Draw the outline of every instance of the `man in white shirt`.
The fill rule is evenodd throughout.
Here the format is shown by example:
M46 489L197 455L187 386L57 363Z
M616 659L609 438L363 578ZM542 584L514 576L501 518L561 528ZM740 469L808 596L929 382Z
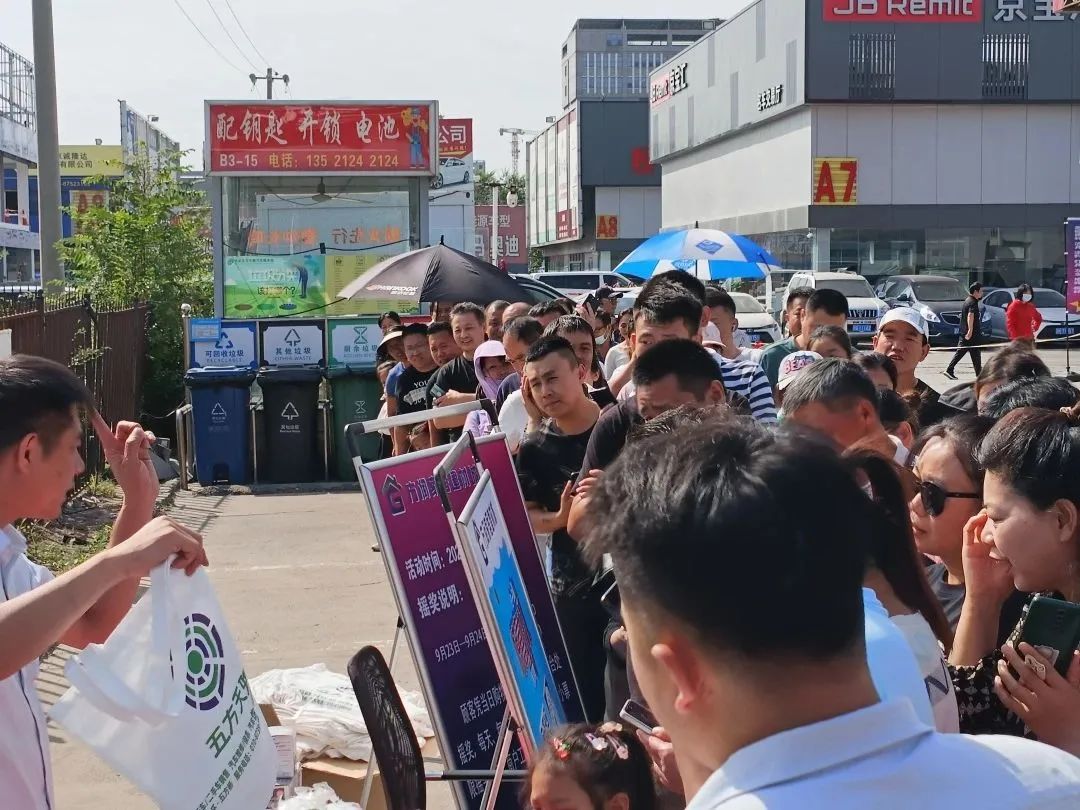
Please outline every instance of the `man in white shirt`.
M583 553L594 564L610 552L620 585L621 605L640 689L662 726L651 738L668 739L682 786L670 781L673 762L656 763L669 784L684 791L690 809L1080 808L1080 758L1023 738L942 734L918 719L909 700L881 701L866 661L862 584L868 536L882 517L841 459L820 441L783 428L771 431L744 418L718 418L626 447L618 462L600 478L591 501L596 516L583 542Z
M81 409L92 410L90 394L67 368L39 357L17 355L0 361L0 797L0 807L22 810L53 810L56 806L53 798L46 721L34 687L39 657L57 642L79 648L104 641L132 606L140 578L176 553L175 565L191 573L206 562L200 536L165 518L152 519L159 484L148 453L153 437L135 423L121 422L113 432L95 411L90 413L108 463L125 496L106 551L58 577L26 558L26 540L12 524L21 519L53 520L57 518L76 477L83 471Z

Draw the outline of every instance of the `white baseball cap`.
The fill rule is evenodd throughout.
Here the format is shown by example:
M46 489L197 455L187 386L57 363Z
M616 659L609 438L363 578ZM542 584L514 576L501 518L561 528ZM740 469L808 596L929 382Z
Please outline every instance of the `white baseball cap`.
M911 307L896 307L887 311L880 321L878 327L879 334L886 325L895 322L902 322L908 324L929 340L929 326L924 316L917 310Z
M796 351L786 356L781 362L778 372L778 389L782 391L794 381L802 369L822 359L822 355L813 351Z

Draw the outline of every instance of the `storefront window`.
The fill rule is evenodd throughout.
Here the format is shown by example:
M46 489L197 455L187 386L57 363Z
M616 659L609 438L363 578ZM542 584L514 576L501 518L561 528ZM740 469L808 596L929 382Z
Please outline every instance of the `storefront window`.
M930 229L832 229L829 235L829 270L853 269L863 274L875 288L888 276L907 274L932 274L952 277L964 285L977 281L989 286L1014 288L1023 282L1062 291L1065 283L1063 227L1058 226L1031 228L1017 227ZM810 269L812 265L812 246L804 230L747 235L774 255L782 267L789 269Z
M324 180L316 177L255 177L251 178L224 178L222 183L224 242L224 256L265 255L289 255L324 250L328 254L339 252L369 255L376 261L417 247L418 224L410 213L410 184L408 180L392 178L329 177Z

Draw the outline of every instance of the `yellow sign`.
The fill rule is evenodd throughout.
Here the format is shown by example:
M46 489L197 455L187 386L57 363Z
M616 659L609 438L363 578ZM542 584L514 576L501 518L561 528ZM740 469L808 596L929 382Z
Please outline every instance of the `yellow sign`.
M598 214L596 217L596 239L619 239L619 217L616 215L604 215Z
M364 272L389 256L365 253L353 255L327 255L326 260L326 283L327 299L333 301L344 287L357 278ZM328 304L325 310L327 316L358 315L375 315L392 310L402 315L418 314L420 310L417 302L407 300L360 298Z
M58 147L60 152L60 176L65 177L88 177L95 176L118 177L124 174L121 146L96 145L62 146ZM37 169L30 169L31 176L37 176Z
M858 160L854 158L815 158L813 164L813 205L855 205L857 201Z

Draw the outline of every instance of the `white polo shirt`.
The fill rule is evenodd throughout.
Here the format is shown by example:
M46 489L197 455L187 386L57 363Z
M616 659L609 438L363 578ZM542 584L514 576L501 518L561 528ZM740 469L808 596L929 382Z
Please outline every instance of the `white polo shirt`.
M54 810L54 803L47 722L34 686L39 667L36 659L14 675L0 682L0 800L1 807L21 810ZM31 562L25 555L27 544L21 533L9 525L0 529L0 600L7 601L41 586L53 578L48 569Z
M918 720L909 702L903 699L884 703L765 738L734 753L702 786L686 810L710 810L718 807L747 810L803 810L823 808L830 810L956 810L960 808L994 808L998 810L1062 810L1080 807L1080 760L1065 752L1031 740L999 735L972 736L937 732Z

